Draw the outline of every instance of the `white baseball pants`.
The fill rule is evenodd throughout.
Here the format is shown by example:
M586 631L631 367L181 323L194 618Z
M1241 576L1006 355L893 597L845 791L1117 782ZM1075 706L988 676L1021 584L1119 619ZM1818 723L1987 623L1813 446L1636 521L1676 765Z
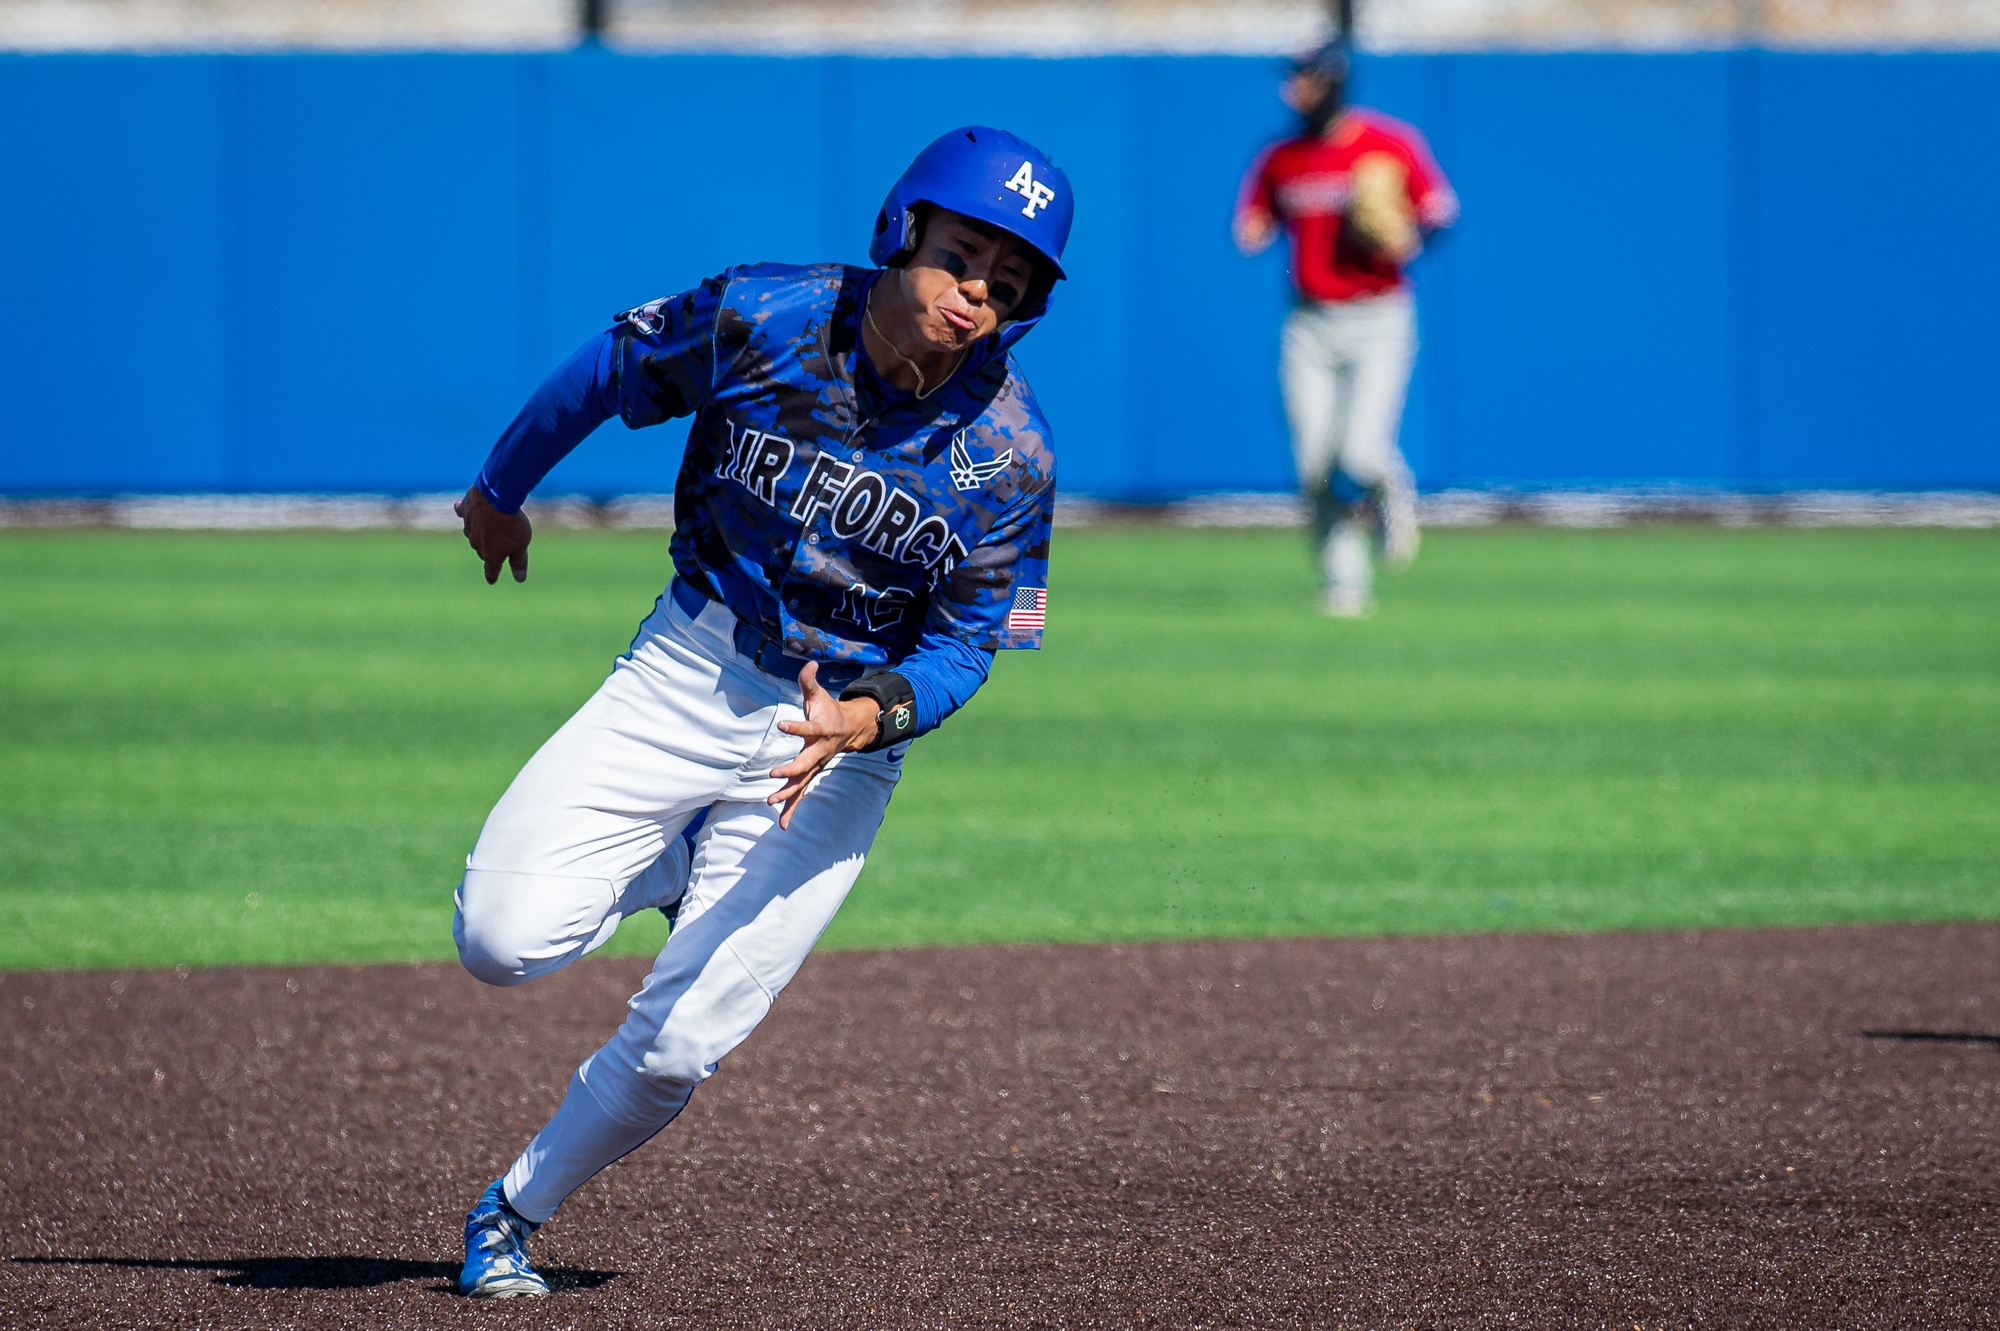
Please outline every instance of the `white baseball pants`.
M1323 582L1329 593L1365 602L1373 591L1368 524L1356 505L1335 493L1334 478L1338 472L1385 504L1414 504L1414 484L1398 444L1400 421L1417 348L1414 302L1408 292L1399 291L1372 298L1333 302L1301 301L1286 318L1282 331L1280 374L1300 488L1312 506L1313 528Z
M487 983L512 986L554 971L603 944L626 916L682 899L676 925L615 1036L577 1070L561 1108L505 1176L508 1201L529 1220L544 1221L572 1190L671 1122L699 1083L754 1029L827 927L863 866L900 773L901 751L841 755L820 775L786 830L765 799L783 784L767 773L799 752L802 743L776 726L803 717L799 687L762 671L734 648L732 614L713 602L692 618L664 595L599 691L531 758L488 817L458 890L454 934L465 969Z

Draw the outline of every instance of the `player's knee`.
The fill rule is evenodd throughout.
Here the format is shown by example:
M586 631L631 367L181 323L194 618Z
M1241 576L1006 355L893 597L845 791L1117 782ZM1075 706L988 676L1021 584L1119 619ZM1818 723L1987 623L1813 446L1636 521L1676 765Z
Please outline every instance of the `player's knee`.
M606 1112L627 1123L661 1122L672 1118L686 1105L698 1081L673 1081L648 1074L643 1062L627 1044L616 1037L588 1060L580 1073L589 1090Z
M713 1040L690 1037L670 1028L657 1036L652 1047L646 1051L640 1063L645 1080L664 1088L678 1086L694 1087L711 1075L725 1050L713 1048Z
M453 934L461 964L468 973L483 983L504 987L521 984L532 978L531 969L521 947L512 946L506 930L491 918L477 914L470 916L462 906L454 918Z
M476 979L498 987L516 986L560 968L583 952L588 936L569 901L568 880L516 873L468 870L457 891L453 933L461 965Z
M771 993L746 971L733 949L721 952L692 985L674 996L665 1012L643 1001L628 1022L624 1033L634 1046L636 1069L645 1081L664 1087L694 1087L712 1075L722 1058L744 1041L771 1009Z
M706 914L689 929L676 933L637 996L617 1034L600 1053L590 1074L591 1083L612 1111L637 1122L646 1106L674 1102L712 1075L721 1060L753 1031L772 1006L772 991L753 976L734 947Z

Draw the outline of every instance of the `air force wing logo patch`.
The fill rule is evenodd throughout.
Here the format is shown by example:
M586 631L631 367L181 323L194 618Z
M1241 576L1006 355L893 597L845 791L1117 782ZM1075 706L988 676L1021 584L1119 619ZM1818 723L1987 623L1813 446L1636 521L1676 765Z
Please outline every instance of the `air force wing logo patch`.
M1014 454L1011 448L986 463L974 463L965 445L965 431L961 430L954 435L950 449L949 468L952 481L956 489L961 492L976 490L1002 471L1013 461Z
M662 298L622 312L614 318L613 323L630 323L639 333L650 336L656 336L664 330L667 323L664 308L671 298Z

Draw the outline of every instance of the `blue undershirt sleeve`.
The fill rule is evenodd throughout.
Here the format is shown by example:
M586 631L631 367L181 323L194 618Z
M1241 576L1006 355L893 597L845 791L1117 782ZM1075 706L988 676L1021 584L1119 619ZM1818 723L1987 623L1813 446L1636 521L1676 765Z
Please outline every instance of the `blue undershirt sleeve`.
M915 734L920 735L937 728L947 717L964 705L987 679L995 653L968 644L958 638L930 630L922 634L916 650L892 668L908 680L913 691L917 718Z
M610 330L591 339L559 366L535 391L490 452L475 485L499 512L514 514L547 473L604 421L619 413L612 370L616 337Z

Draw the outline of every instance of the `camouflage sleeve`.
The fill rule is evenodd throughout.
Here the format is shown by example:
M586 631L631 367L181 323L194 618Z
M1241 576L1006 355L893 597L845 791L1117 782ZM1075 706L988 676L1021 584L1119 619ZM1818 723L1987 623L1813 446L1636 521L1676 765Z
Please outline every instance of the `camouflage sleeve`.
M713 389L717 369L716 330L719 309L730 278L727 272L681 294L656 300L617 315L613 330L616 340L613 362L618 413L628 427L638 429L695 413L706 401Z
M927 627L984 650L1039 649L1046 611L1048 562L1055 494L1053 466L1041 484L1022 490L980 542L941 580L931 600Z

